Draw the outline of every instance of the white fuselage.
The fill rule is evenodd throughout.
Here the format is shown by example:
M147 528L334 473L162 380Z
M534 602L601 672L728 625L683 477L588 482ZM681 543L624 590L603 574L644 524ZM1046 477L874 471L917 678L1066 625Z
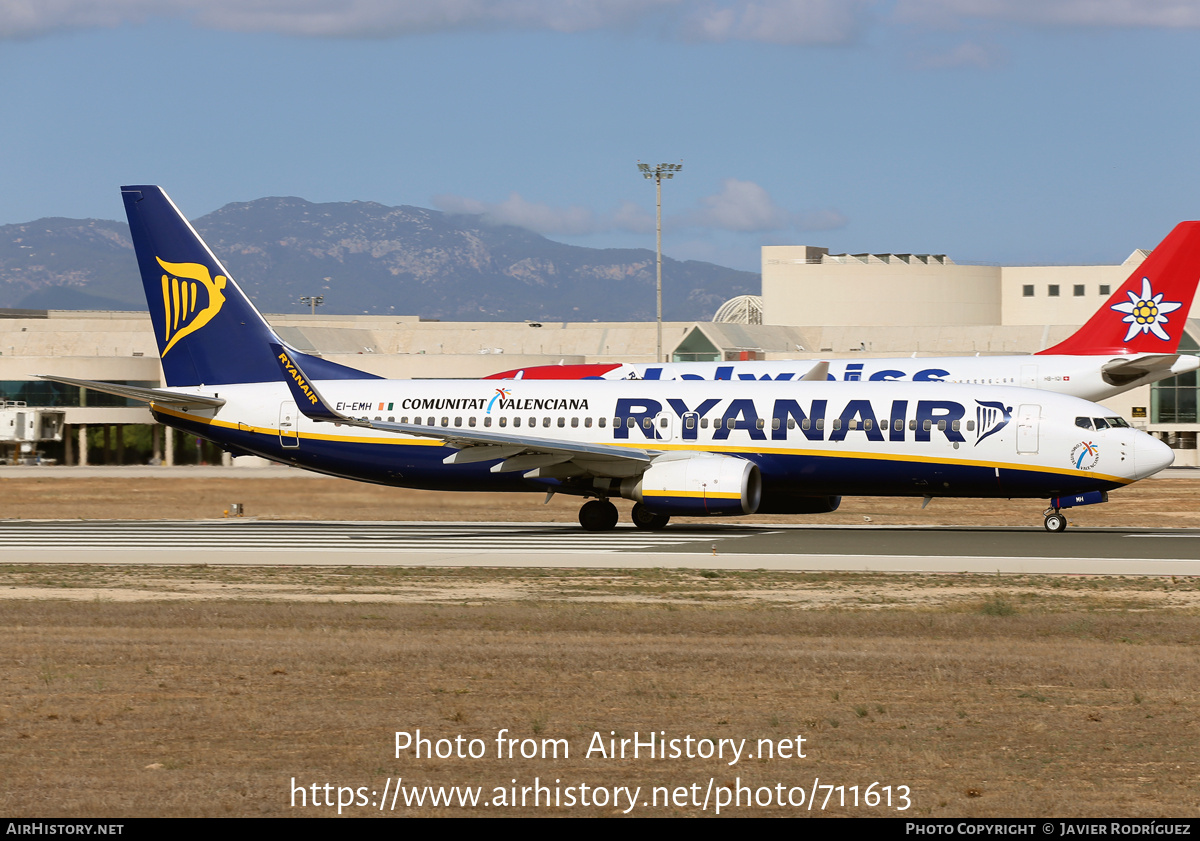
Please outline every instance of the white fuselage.
M1005 497L1043 497L1119 487L1169 466L1173 453L1159 441L1122 423L1111 411L1073 397L1012 387L910 382L759 382L435 381L343 380L316 382L328 406L352 418L420 425L437 433L482 431L513 436L512 440L606 445L646 454L656 460L718 455L750 461L761 471L765 494L821 494ZM409 435L312 420L300 413L286 384L277 382L194 389L228 401L218 409L184 411L155 406L161 420L230 445L231 449L342 476L405 486L476 490L553 490L588 495L601 479L618 479L644 469L578 457L583 476L527 469L531 462L506 463L499 448L495 458L453 463L462 445L416 434Z
M837 381L951 382L969 384L1018 386L1064 394L1092 401L1099 401L1139 386L1200 368L1200 358L1182 355L1168 367L1140 377L1118 380L1105 378L1104 366L1109 363L1135 361L1148 354L1126 356L1036 355L1018 356L904 357L844 359L829 360L828 378ZM756 380L793 381L802 379L820 361L816 360L784 360L780 361L753 361L646 363L623 363L599 375L601 379L696 380Z

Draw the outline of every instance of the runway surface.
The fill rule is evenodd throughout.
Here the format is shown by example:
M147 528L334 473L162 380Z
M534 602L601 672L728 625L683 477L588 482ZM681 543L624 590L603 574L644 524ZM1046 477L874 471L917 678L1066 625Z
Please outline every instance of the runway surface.
M564 524L295 522L226 520L177 522L115 521L0 521L3 563L205 564L359 566L648 568L1042 573L1200 576L1200 530L1077 529L1054 535L1039 528L986 529L909 527L751 526L723 524L676 527L653 533L625 526L610 532L592 533Z

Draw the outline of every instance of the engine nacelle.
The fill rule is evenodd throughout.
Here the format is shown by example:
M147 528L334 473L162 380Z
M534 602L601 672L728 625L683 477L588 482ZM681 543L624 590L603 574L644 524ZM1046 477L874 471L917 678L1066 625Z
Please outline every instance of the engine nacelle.
M688 454L676 458L668 457L657 460L640 476L621 481L620 496L639 502L653 513L684 516L741 515L756 513L761 499L762 487L760 472L756 465L744 459L724 455Z

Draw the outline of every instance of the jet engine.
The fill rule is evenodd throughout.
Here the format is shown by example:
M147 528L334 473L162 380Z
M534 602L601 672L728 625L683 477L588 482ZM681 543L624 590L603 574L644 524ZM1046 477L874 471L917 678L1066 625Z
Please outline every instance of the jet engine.
M660 457L639 477L632 477L621 481L620 496L639 502L648 510L658 514L690 516L754 514L757 510L761 499L762 485L759 469L755 464L744 459L728 456L702 453Z

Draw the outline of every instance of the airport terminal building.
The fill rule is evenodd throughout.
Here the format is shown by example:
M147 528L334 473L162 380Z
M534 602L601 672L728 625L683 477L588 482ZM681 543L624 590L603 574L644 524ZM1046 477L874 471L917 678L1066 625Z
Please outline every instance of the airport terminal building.
M737 307L737 321L664 323L663 350L672 360L817 359L918 356L1031 354L1065 339L1098 310L1145 258L1147 251L1135 250L1121 266L1012 266L958 264L944 254L829 254L826 248L807 246L770 246L762 248L762 297L753 307ZM0 310L0 458L49 463L231 462L214 447L155 425L143 404L38 380L37 373L154 387L163 385L156 344L147 313ZM336 316L322 315L267 315L281 337L297 349L390 378L472 378L523 366L655 360L655 323L437 322L410 316ZM1197 457L1197 374L1190 373L1131 391L1103 402L1136 425L1159 436L1177 450L1177 466L1200 466ZM9 417L36 409L62 411L60 441L17 441ZM1200 354L1200 311L1170 320L1185 329L1179 352Z

